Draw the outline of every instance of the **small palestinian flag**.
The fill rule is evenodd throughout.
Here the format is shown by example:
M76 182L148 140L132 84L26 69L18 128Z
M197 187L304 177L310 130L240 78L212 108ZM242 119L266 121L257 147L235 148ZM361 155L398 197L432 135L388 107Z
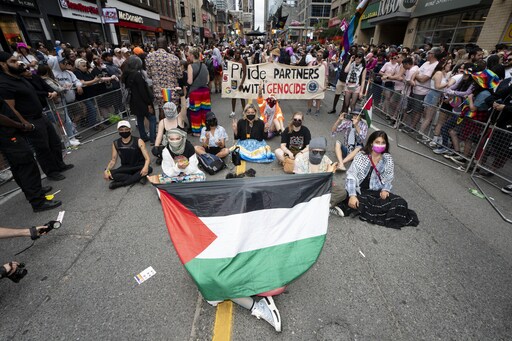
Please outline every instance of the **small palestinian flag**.
M371 95L366 102L363 107L361 111L365 115L365 119L367 123L368 128L371 128L372 118L372 109L373 99L372 95Z
M159 191L166 224L172 241L179 258L193 279L206 300L215 301L250 296L279 288L298 278L315 263L323 247L327 231L332 173L237 179L189 183L156 184Z

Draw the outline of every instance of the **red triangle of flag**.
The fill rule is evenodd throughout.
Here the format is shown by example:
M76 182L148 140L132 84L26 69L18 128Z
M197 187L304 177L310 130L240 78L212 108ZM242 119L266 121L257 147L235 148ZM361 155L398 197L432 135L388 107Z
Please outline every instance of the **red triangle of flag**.
M161 202L168 231L177 253L182 263L185 264L193 259L209 246L217 237L199 218L176 199L165 191L159 189Z

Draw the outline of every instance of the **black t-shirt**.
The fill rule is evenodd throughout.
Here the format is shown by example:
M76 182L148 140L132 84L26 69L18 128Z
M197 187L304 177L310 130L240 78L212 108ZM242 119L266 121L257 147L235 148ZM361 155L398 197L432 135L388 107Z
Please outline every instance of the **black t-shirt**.
M235 139L245 140L248 139L255 139L261 142L264 138L264 122L260 120L255 120L252 127L250 127L249 121L244 119L240 119L237 124L237 135L235 135Z
M41 104L34 88L26 79L13 77L1 72L0 75L0 97L6 100L15 100L15 108L26 120L36 119L42 117L42 112L43 108Z
M77 100L81 100L93 97L97 95L98 93L98 87L97 83L92 85L84 86L83 89L83 93L84 94L80 95L77 94ZM77 69L73 72L79 81L90 81L95 79L96 75L91 72L83 72Z
M17 122L21 122L20 121L16 115L9 106L4 100L0 98L0 115L6 116L8 118ZM3 136L11 136L17 132L17 129L0 125L0 135Z
M302 125L299 131L292 131L290 134L288 129L285 129L281 136L281 143L285 143L287 148L295 154L296 153L304 149L309 144L311 139L311 135L309 129Z

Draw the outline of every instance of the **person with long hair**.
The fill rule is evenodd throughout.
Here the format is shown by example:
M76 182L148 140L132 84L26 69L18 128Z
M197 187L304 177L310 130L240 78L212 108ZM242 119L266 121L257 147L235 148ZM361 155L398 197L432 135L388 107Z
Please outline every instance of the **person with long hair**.
M287 158L294 160L297 154L308 150L308 146L311 139L311 134L308 128L303 125L304 119L304 114L301 112L295 112L287 127L281 135L281 146L275 150L276 157L280 163L284 163L286 157Z
M387 134L383 131L375 131L369 137L363 149L357 154L348 170L345 187L348 193L348 199L341 204L345 214L352 212L358 214L361 220L391 228L399 228L403 226L416 226L420 223L415 212L408 209L407 202L397 195L391 193L394 176L394 162L389 150L389 140Z
M351 56L350 60L346 67L344 71L348 74L346 82L345 93L343 105L342 112L347 112L349 107L354 112L357 101L363 98L366 79L366 63L362 52L359 52L355 55Z
M141 72L142 70L142 61L138 56L132 55L127 59L125 68L121 79L131 94L129 104L131 113L135 114L137 119L137 125L140 137L145 142L150 141L153 145L156 139L156 118L153 106L153 94L149 89L145 80ZM149 122L149 139L145 129L144 122L145 117Z
M399 57L397 53L394 52L389 54L389 61L385 63L383 67L379 71L385 90L384 91L384 97L383 112L387 115L391 116L391 99L392 93L395 89L395 76L399 75L400 69L400 65L398 62Z
M187 70L187 82L189 86L188 92L189 94L189 105L188 110L190 123L193 135L199 137L202 129L205 125L206 115L211 109L211 105L210 90L208 86L209 80L209 73L207 67L200 60L200 50L194 47L189 49L187 56L189 63Z

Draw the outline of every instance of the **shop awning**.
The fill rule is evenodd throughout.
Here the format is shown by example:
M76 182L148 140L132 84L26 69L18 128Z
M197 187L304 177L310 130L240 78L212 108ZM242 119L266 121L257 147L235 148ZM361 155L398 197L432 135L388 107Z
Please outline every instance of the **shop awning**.
M336 17L332 18L331 18L328 23L328 27L330 28L332 27L339 26L341 23L342 22L340 18Z
M409 12L395 12L390 14L382 16L379 16L372 19L368 20L370 24L374 24L387 23L395 21L407 21L411 18L411 13Z
M459 10L470 7L488 5L489 7L492 3L492 0L445 0L441 1L431 0L419 0L411 17L417 17L444 12L455 10Z
M148 31L157 32L157 27L146 26L141 24L124 21L118 21L120 22L114 25L128 28L141 30Z

